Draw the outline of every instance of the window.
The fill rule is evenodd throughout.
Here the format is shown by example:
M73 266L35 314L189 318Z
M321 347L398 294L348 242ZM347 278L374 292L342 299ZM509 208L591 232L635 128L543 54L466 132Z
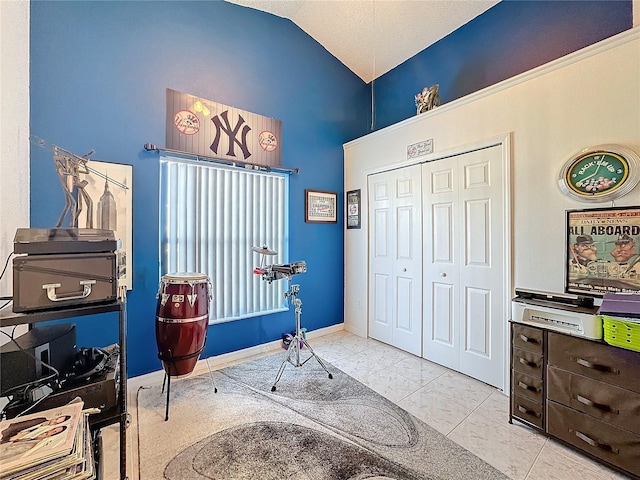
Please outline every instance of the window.
M288 178L286 174L259 171L208 162L165 156L160 157L160 195L160 275L182 272L195 272L208 275L212 283L212 298L209 311L211 324L286 310L284 299L285 281L269 284L253 273L253 269L261 263L260 255L251 250L252 246L267 246L279 254L265 258L265 264L286 264L288 255Z

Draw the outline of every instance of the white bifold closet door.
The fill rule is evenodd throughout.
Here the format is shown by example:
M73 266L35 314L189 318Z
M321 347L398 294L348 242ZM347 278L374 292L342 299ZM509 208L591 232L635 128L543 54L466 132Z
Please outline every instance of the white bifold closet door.
M505 248L503 244L508 223L504 216L506 202L504 184L504 163L502 146L498 145L422 164L424 261L423 274L424 330L423 357L499 388L504 388L505 328L509 312L505 311L505 300L509 287L505 272Z
M369 294L368 311L370 337L420 356L422 351L422 265L421 178L420 164L400 169L368 176L369 225Z

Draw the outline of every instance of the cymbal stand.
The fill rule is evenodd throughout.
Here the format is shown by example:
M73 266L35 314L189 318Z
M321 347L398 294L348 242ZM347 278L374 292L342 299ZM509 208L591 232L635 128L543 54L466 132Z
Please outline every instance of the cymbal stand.
M297 297L300 286L297 284L292 284L287 292L284 293L285 298L292 297L291 303L295 306L296 326L296 331L294 336L289 344L287 355L281 365L271 390L272 392L276 390L276 385L280 379L285 369L287 363L291 364L295 367L300 367L313 357L315 358L328 375L329 380L333 378L332 374L328 370L326 366L320 358L315 353L307 341L301 330L301 325L302 301ZM311 355L303 361L301 361L300 351L303 345L306 346Z

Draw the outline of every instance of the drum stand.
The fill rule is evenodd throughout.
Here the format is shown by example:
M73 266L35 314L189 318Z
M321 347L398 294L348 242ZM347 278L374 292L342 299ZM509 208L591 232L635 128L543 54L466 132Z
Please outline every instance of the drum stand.
M162 361L167 363L168 369L165 368L163 383L161 393L164 393L166 383L167 388L165 414L165 421L168 421L169 415L170 383L171 385L171 367L174 366L176 361L185 360L195 356L199 356L204 349L204 344L201 349L195 352L185 356L173 357L171 349L168 349L168 357L163 356L160 352L157 357ZM214 382L214 393L217 393L217 389ZM205 345L206 343L206 337L205 339Z
M285 298L292 297L292 303L295 307L296 323L296 330L295 334L289 343L287 356L282 363L278 372L274 383L271 389L272 392L276 390L276 385L280 379L283 373L287 363L291 363L295 367L300 367L313 357L315 358L328 375L329 380L333 378L332 374L328 370L324 363L315 353L307 341L301 330L301 323L300 319L302 311L302 301L297 296L300 286L297 284L292 284L288 292L284 294ZM310 351L310 356L301 362L300 353L303 344Z

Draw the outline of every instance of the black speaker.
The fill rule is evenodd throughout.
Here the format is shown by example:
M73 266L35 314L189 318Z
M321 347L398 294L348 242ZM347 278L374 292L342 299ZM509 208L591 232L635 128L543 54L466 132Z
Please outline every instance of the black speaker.
M51 375L53 372L41 363L43 362L55 368L60 374L62 379L64 375L73 365L76 352L76 333L75 324L61 324L57 325L36 327L6 344L0 346L0 397L15 393L12 390Z

